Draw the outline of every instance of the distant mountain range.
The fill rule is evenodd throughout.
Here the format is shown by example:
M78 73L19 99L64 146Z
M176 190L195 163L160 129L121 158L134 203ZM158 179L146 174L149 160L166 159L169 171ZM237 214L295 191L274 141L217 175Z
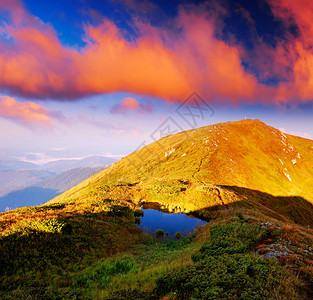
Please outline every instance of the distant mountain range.
M35 164L18 160L14 160L10 159L11 160L0 160L0 171L7 171L26 170L31 170L39 168L39 166Z
M110 157L100 156L90 156L79 159L80 158L74 159L62 159L49 162L41 165L29 162L27 162L15 159L4 160L0 160L0 171L7 171L30 170L42 170L51 172L59 174L74 168L91 167L106 166L117 161L118 159Z
M50 162L40 166L40 169L47 171L52 172L59 174L63 172L65 172L72 169L79 168L92 167L107 166L117 161L119 159L109 157L99 156L91 156L85 158L79 159L59 160Z
M13 191L19 190L35 184L43 180L56 176L56 173L54 173L42 170L0 170L0 197L2 197Z
M86 167L84 168L78 168L70 170L54 176L42 177L42 180L36 181L40 178L35 176L43 172L43 175L52 174L44 171L19 171L19 173L25 176L21 179L25 179L25 186L22 188L18 188L18 184L14 187L11 181L12 191L3 195L0 199L0 212L26 206L31 206L43 204L76 185L93 175L105 169L105 167L96 167L92 168ZM36 175L30 178L29 177L28 186L26 182L27 175L31 175L33 173ZM5 172L0 173L0 175L4 175ZM33 179L37 183L32 182Z
M66 171L54 177L43 180L34 186L39 187L45 189L52 189L60 193L64 192L70 188L76 185L95 174L100 172L104 170L106 167L86 167L82 168L77 168Z
M40 166L35 164L16 160L0 161L0 212L10 209L25 206L42 204L70 188L78 184L92 175L101 171L107 166L116 161L116 159L107 157L97 156L92 156L82 159L64 160L54 161Z

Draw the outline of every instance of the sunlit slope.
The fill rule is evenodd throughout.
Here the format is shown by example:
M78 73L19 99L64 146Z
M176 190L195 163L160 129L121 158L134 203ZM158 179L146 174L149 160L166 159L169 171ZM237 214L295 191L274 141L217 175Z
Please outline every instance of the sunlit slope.
M97 189L107 185L117 184L136 185L137 191L141 191L154 188L156 185L165 186L172 182L176 182L176 188L182 190L187 198L188 192L194 186L204 186L213 188L217 185L242 187L268 193L274 196L300 196L313 203L313 141L306 139L285 134L274 128L269 126L258 120L241 120L243 121L223 123L188 131L165 137L129 155L102 172L94 176L53 200L53 202L64 200L76 200L89 194L93 188ZM146 196L138 193L137 197ZM132 197L134 193L134 187L132 187ZM158 190L162 195L162 189Z

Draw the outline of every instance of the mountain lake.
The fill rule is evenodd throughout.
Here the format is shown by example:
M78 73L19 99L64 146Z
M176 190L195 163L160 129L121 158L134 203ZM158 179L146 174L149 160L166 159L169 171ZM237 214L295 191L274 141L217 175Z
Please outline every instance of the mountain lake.
M165 234L167 231L169 236L175 236L176 232L180 232L183 237L193 232L198 226L206 224L206 222L192 215L187 215L183 213L171 213L166 210L160 208L160 205L157 203L153 203L149 202L151 203L146 203L141 206L141 209L144 215L141 217L141 221L139 225L138 224L139 228L148 233L152 233L158 230L158 229L162 229Z

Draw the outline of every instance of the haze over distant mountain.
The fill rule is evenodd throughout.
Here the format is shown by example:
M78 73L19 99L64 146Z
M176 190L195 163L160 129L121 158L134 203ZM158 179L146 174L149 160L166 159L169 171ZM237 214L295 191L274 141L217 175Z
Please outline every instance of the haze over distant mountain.
M16 208L28 205L37 205L42 204L70 188L78 184L82 181L94 174L103 170L108 165L116 161L118 159L102 156L92 156L79 159L58 160L42 165L38 165L17 160L4 160L0 161L0 212L6 209Z
M0 197L2 197L13 191L26 188L27 187L37 183L48 178L55 176L56 174L48 171L40 170L33 170L0 170Z
M38 165L28 162L17 160L10 159L8 160L0 160L0 171L6 171L25 170L29 170L38 169L39 167Z
M70 170L54 176L52 175L39 181L37 177L34 177L34 183L29 178L29 184L24 187L16 185L16 188L10 192L3 195L0 199L0 212L26 206L30 206L43 204L48 201L83 181L89 177L105 169L105 167L97 167L91 168L88 167L84 168L78 168ZM39 172L43 172L45 175L45 171L19 171L25 173L25 185L26 181L27 175ZM16 177L16 174L12 175Z
M102 156L91 156L80 159L75 159L59 160L50 162L40 166L40 169L60 174L61 173L67 171L71 169L77 168L92 167L107 166L117 161L119 159L115 158L108 157Z
M58 175L41 181L34 186L39 187L45 189L52 189L60 193L64 192L74 186L80 183L91 176L104 170L107 167L86 167L82 168L77 168L66 171Z

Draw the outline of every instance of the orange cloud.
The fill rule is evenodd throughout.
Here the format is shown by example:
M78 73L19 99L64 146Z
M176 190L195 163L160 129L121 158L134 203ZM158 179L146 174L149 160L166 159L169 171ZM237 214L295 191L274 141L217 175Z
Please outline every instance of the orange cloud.
M40 105L36 104L32 102L16 102L14 98L7 96L2 96L0 99L0 117L13 120L23 125L29 126L38 125L46 127L50 127L54 125L50 118L50 112L48 111Z
M111 113L116 114L124 114L128 112L129 111L144 112L148 112L152 110L152 108L150 104L149 103L145 105L138 103L137 100L131 97L125 97L122 101L122 102L116 105L111 109Z
M175 36L164 30L137 21L137 26L141 36L134 42L130 42L124 38L121 32L112 22L105 20L98 26L85 26L87 45L79 51L63 46L58 39L55 31L51 27L33 19L28 22L18 22L12 25L6 25L3 29L14 42L13 46L2 42L0 50L0 86L14 93L29 97L42 98L77 98L92 94L105 93L120 91L159 97L171 102L184 100L194 89L208 100L221 99L225 101L231 101L235 103L253 98L258 94L260 88L255 77L245 71L242 65L238 48L230 46L214 37L214 33L216 20L204 12L194 11L186 12L182 7L179 15L172 25L181 32ZM26 18L31 19L29 15L21 8L20 18Z
M135 110L139 108L139 105L135 98L129 97L127 97L123 99L122 104L125 108L129 109L133 109Z
M105 19L98 26L86 25L84 41L87 45L79 50L61 45L54 29L27 13L19 1L8 1L0 0L0 9L11 13L12 22L1 27L0 31L5 33L11 42L3 38L0 42L0 88L15 94L36 98L74 99L93 94L112 93L117 91L159 97L169 102L183 101L192 91L196 91L208 101L230 102L236 104L243 101L269 103L283 101L310 101L313 97L313 5L309 0L302 2L288 0L269 0L273 13L287 24L296 23L299 29L299 37L289 36L274 48L268 47L260 41L256 46L256 53L263 53L259 57L266 58L265 62L256 56L255 66L257 66L265 79L273 74L280 75L283 80L276 88L260 84L255 76L246 71L242 64L242 58L248 55L239 45L232 46L215 37L216 30L220 25L217 17L209 14L204 7L189 6L188 11L181 6L177 17L172 22L172 31L167 30L134 20L140 37L134 41L128 41L114 23ZM111 112L130 110L126 103L122 103L113 108Z

